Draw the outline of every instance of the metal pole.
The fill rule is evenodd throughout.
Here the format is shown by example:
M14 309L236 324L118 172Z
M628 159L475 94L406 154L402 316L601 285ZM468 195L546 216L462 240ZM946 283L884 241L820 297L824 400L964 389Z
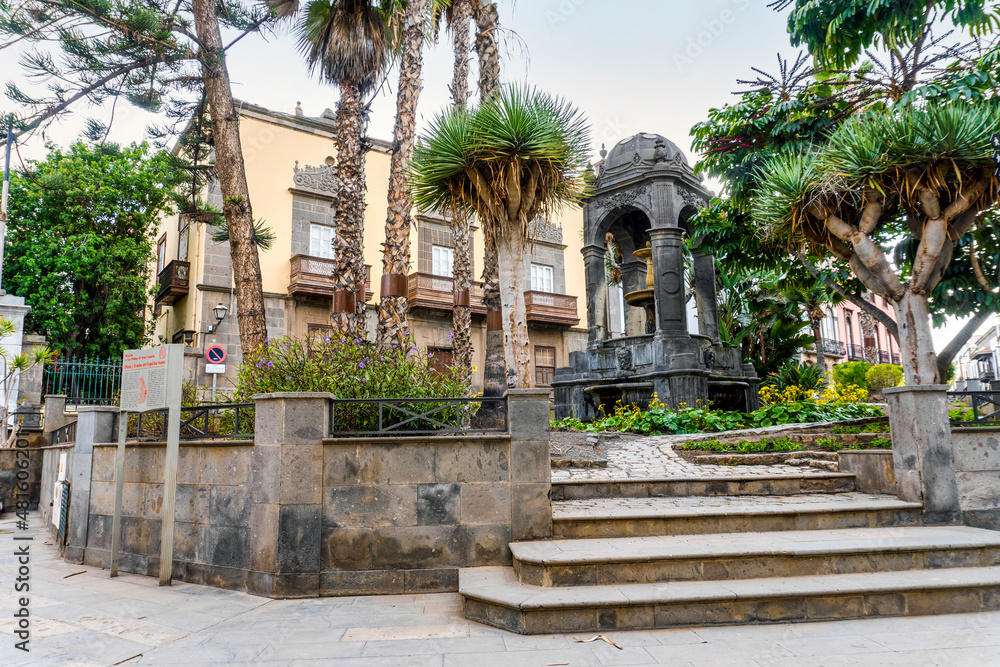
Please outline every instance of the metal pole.
M216 401L216 397L217 381L218 373L213 373L212 397L211 402L214 404Z
M183 369L183 345L172 344L167 347L166 393L168 409L166 418L168 418L163 499L161 514L161 545L159 579L159 586L171 584L174 529L174 518L179 450L180 413L182 397Z
M119 411L119 428L115 475L115 490L112 533L110 577L115 577L118 573L118 561L120 546L123 489L127 431L128 425L128 412Z
M9 191L10 169L10 157L13 138L12 133L13 115L9 119L6 142L4 175L2 187L2 193L0 193L0 295L4 295L5 291L2 288L2 274L5 240L7 228L7 207Z

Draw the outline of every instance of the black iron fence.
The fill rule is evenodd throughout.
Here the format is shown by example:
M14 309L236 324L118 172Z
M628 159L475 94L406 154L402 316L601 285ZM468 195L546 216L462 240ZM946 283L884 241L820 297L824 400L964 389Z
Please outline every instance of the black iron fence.
M253 439L255 423L255 403L220 403L181 407L180 440L223 439ZM168 418L168 409L142 413L129 413L128 418L127 440L165 440L167 436ZM116 415L113 433L117 434L120 416Z
M385 399L330 399L329 404L329 437L443 435L477 435L509 433L507 403L505 398L423 398L389 398Z
M817 345L821 345L824 354L844 356L846 353L845 344L834 339L822 338L817 341Z
M957 400L965 402L969 405L960 418L951 420L952 426L1000 426L1000 392L980 391L957 391L948 393L949 400ZM956 411L952 410L953 417Z
M57 359L43 364L43 383L42 396L51 395L66 395L68 405L112 405L118 402L121 381L122 363L120 359L77 358L72 357L64 359Z
M852 344L848 346L848 355L850 360L864 360L864 348L860 345Z
M58 445L70 443L75 443L77 430L77 422L73 421L51 432L50 441L50 445Z

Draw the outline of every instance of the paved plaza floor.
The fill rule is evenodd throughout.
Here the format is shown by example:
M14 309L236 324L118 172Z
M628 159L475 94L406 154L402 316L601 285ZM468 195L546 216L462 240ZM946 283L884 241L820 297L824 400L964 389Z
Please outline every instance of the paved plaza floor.
M673 450L673 446L691 438L687 436L668 435L664 436L643 436L623 434L604 443L608 463L606 468L561 468L552 470L552 481L611 480L646 479L677 477L745 477L784 475L800 476L813 474L822 475L828 471L805 467L782 465L730 465L702 464L684 459ZM578 435L583 442L590 433L582 433Z
M589 642L594 633L547 636L521 636L465 621L458 594L274 600L185 583L159 588L154 578L126 574L112 580L104 570L62 562L35 513L28 532L15 531L13 520L0 521L0 601L0 665L388 665L396 667L411 665L461 666L696 665L740 666L933 665L964 667L1000 664L1000 612L972 614L757 626L743 626L605 633L620 649L600 640ZM14 649L14 534L31 537L31 653Z

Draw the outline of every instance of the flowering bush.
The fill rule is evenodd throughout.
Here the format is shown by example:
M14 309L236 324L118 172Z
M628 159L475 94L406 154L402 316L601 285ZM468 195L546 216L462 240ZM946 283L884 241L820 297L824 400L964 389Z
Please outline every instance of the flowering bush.
M902 383L903 377L903 372L902 367L894 364L879 364L873 366L867 370L866 375L869 391L873 394L881 394L882 390L888 388L897 387Z
M420 350L411 342L402 347L394 345L384 349L364 339L335 336L308 336L303 339L284 338L269 340L257 350L245 356L237 377L236 400L249 400L254 394L278 392L330 392L339 399L416 398L454 398L467 396L469 390L456 369L440 371L431 366L432 355ZM338 430L371 430L378 425L378 405L360 404L339 404L336 418ZM407 411L443 409L433 415L435 420L444 421L458 416L444 404L429 403L410 404L400 401L394 411L391 406L383 408L383 426L408 420ZM429 427L421 419L409 423L410 430Z
M616 431L658 435L663 433L684 434L724 431L792 423L807 423L846 420L884 416L879 408L861 403L809 398L778 403L763 407L751 413L733 412L681 405L677 410L671 410L655 396L646 411L634 405L626 405L619 401L613 414L586 424L573 417L553 422L551 426L591 432Z

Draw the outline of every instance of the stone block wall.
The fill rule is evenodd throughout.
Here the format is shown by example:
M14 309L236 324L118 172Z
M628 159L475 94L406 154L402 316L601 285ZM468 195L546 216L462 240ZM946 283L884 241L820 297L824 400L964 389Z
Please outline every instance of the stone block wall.
M962 511L964 524L1000 531L1000 428L986 428L957 428L951 430L953 456L959 501Z
M245 590L249 560L250 500L250 466L252 443L205 442L182 442L179 455L174 537L174 577L186 581L239 590ZM165 443L154 443L130 443L126 448L122 515L122 536L119 566L122 571L158 576L165 453ZM108 444L94 446L89 522L84 563L107 568L110 564L111 529L114 504L114 476L116 445Z

